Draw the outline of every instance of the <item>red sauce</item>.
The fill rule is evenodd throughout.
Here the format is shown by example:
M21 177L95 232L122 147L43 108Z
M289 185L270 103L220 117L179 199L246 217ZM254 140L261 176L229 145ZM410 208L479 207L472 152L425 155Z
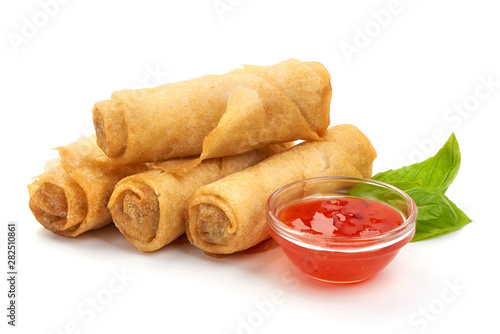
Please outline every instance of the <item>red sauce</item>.
M293 228L305 233L318 235L344 237L360 237L377 235L394 229L403 223L403 218L396 210L380 202L358 198L334 198L332 199L317 199L301 201L286 208L280 212L278 219L282 222Z
M310 236L318 235L333 240L337 237L348 238L342 249L334 251L328 250L318 250L293 243L271 230L271 236L276 239L288 257L300 268L306 273L318 279L333 282L356 282L373 276L389 264L396 255L401 247L411 239L413 235L387 247L356 252L356 239L360 240L364 236L372 236L382 234L400 226L404 220L399 212L385 204L370 200L345 197L347 198L330 198L305 200L292 205L281 210L278 215L279 220L292 228Z

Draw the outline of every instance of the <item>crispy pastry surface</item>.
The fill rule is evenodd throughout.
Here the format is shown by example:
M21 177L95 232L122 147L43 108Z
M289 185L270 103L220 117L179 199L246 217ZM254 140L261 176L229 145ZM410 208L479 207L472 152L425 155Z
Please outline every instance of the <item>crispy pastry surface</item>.
M89 230L97 229L111 223L111 216L106 206L116 183L124 177L147 169L145 164L118 165L110 164L109 159L97 146L93 137L82 137L79 141L58 148L60 159L42 174L35 178L28 188L30 197L29 206L37 221L50 231L68 237L74 237Z
M187 222L186 233L191 243L208 253L217 254L229 254L247 249L268 238L265 217L265 203L272 192L287 184L302 179L323 176L344 176L367 177L371 176L371 165L376 156L375 150L364 134L352 125L339 125L328 129L327 140L321 141L305 142L267 159L249 168L202 187L196 191L188 201L186 207Z
M255 150L231 157L208 159L186 173L178 174L178 170L183 170L183 165L190 165L193 159L175 159L164 162L148 164L151 170L129 176L121 180L115 188L108 204L114 223L130 243L138 249L145 252L157 250L173 241L186 232L183 211L185 203L195 190L209 183L253 165L266 158L291 146L291 143L286 143Z
M93 119L99 147L116 163L147 162L200 155L200 161L204 159L235 155L268 145L299 140L318 140L324 136L329 123L331 92L330 76L324 66L316 62L300 62L296 58L271 66L245 66L222 75L209 75L186 81L171 83L152 88L118 91L112 94L111 99L96 103L93 109Z

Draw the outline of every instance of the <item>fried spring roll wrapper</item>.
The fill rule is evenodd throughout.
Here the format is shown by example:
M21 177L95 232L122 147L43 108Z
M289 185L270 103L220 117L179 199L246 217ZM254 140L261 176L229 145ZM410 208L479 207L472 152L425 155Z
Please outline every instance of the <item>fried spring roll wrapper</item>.
M136 174L122 179L116 186L108 204L114 223L130 243L138 249L145 252L157 250L173 241L185 232L185 224L183 216L183 210L186 200L193 194L195 190L206 184L213 182L223 177L251 166L274 154L283 151L293 144L274 144L273 145L234 156L221 158L207 159L186 174L179 175L175 174L182 164L190 164L192 159L178 160L171 160L161 163L152 164L152 170Z
M116 163L147 162L199 155L199 160L234 155L268 145L299 140L318 140L325 135L328 126L331 94L330 76L324 66L317 62L300 62L296 58L271 66L245 66L222 75L209 75L186 81L167 84L152 88L133 90L122 90L112 94L111 99L96 103L93 109L93 119L99 147Z
M326 141L305 142L267 159L254 166L202 187L196 191L186 204L187 225L186 233L190 242L208 253L221 254L229 254L249 248L268 238L265 215L265 204L269 196L277 189L291 182L307 178L323 176L344 176L371 177L371 165L376 156L375 151L368 139L356 127L349 125L341 125L330 128Z
M97 146L94 138L81 138L80 140L67 146L58 148L60 159L56 164L35 179L28 187L30 197L29 206L36 219L47 229L55 233L68 237L74 237L84 232L102 227L111 222L111 216L106 206L116 183L123 177L148 169L145 164L129 165L122 166L109 164L108 159Z

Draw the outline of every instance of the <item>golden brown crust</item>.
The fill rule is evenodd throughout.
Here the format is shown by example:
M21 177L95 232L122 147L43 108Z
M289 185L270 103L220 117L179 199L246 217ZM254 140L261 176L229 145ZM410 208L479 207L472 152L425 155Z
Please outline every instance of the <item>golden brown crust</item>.
M335 127L335 130L328 133L325 139L331 141L335 142L341 146L346 150L350 152L358 152L350 156L351 160L361 173L364 178L368 178L372 176L372 163L377 155L375 150L367 136L360 131L356 126L349 124L342 124L344 125Z
M236 156L205 160L200 164L186 172L178 173L186 166L191 166L194 159L175 159L162 162L149 164L150 170L127 177L118 182L111 196L108 204L114 223L130 243L139 250L146 252L157 250L173 241L185 232L185 226L183 209L186 201L196 189L208 183L213 182L225 176L253 165L266 158L291 146L290 142L252 151Z
M93 138L81 138L80 140L63 147L58 148L60 159L53 167L37 177L28 187L30 197L29 206L36 219L46 228L55 233L69 237L74 237L84 232L102 227L111 222L111 216L106 206L115 185L122 178L146 169L146 165L113 165L106 162L110 161L97 146Z
M275 86L279 87L281 92L289 97L298 108L311 128L321 137L323 137L330 123L329 113L318 112L318 110L329 110L332 92L330 80L330 76L326 68L320 62L301 62L295 59L291 59L286 62L282 62L270 67L249 65L245 65L244 68L254 74L270 82ZM281 73L287 73L287 80L278 80L284 75ZM293 65L295 71L288 71L287 67ZM300 83L300 90L296 90L296 83Z
M265 221L265 203L273 191L288 183L307 178L332 175L362 177L361 169L367 171L375 158L375 152L368 141L362 140L365 136L355 127L342 125L333 127L329 130L328 140L303 143L265 160L256 165L212 183L198 189L188 201L186 207L187 222L186 233L190 242L206 252L220 254L229 254L246 249L255 245L269 237ZM366 155L362 159L358 155ZM352 142L360 143L353 146Z
M324 66L318 63L307 63L292 59L272 66L246 66L222 75L210 75L186 81L146 89L118 91L112 94L111 100L97 102L93 110L98 145L113 159L110 163L149 162L198 155L203 159L234 155L268 145L301 139L306 140L319 140L329 126L329 107L331 95L330 77Z

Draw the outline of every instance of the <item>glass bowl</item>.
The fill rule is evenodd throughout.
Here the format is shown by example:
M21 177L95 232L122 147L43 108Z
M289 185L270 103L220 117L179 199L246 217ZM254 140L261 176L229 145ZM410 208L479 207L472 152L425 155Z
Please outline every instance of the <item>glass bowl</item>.
M319 280L334 283L350 283L362 281L375 275L388 265L394 258L402 247L412 239L415 233L417 212L417 206L411 197L401 190L388 184L370 179L350 177L336 177L332 176L307 179L295 182L282 187L273 193L268 200L266 206L266 216L268 228L271 236L281 247L289 259L302 271L312 277ZM395 210L397 218L393 228L387 231L372 230L350 235L333 232L329 234L307 232L307 228L300 229L280 220L284 212L294 205L317 200L332 201L336 203L349 201L368 202L374 201L385 206L385 210ZM352 217L366 215L372 216L378 213L369 213L348 212ZM340 223L336 220L334 224ZM341 218L346 217L335 215ZM333 227L334 231L338 229Z

